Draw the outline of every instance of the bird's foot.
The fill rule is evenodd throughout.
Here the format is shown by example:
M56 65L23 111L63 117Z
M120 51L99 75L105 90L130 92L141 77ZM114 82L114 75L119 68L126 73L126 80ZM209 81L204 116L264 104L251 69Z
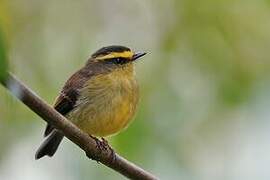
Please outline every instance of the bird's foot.
M111 151L110 152L111 162L114 162L116 160L116 156L115 152L112 148L108 143L108 141L104 138L102 136L101 140L102 138L102 142L106 147L107 148Z
M101 139L103 143L105 146L109 146L108 141L104 138L102 137Z
M102 151L106 151L109 150L110 152L111 162L114 162L116 160L116 156L115 152L109 144L107 140L106 139L102 137L100 141L98 138L91 135L88 135L93 139L94 139L96 143L96 147L99 151L100 155L102 152ZM96 158L96 160L99 164L99 158Z
M96 137L89 134L90 137L95 140L96 146L97 150L98 148L98 153L93 156L94 155L86 155L92 159L97 161L98 164L100 160L100 154L101 154L103 149L104 149L101 141Z
M106 144L102 141L100 141L97 137L90 135L89 135L91 138L95 140L96 144L96 148L99 149L100 153L102 150L106 150L107 149Z

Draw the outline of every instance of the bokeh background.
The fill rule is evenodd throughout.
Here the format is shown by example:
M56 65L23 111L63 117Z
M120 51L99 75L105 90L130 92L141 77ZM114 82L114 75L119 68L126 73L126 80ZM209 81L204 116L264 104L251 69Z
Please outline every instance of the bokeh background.
M125 45L135 50L147 51L148 55L137 63L137 74L141 89L141 100L136 118L127 130L109 139L115 150L128 159L153 173L162 179L211 180L268 180L270 176L270 25L270 0L166 0L136 0L132 1L118 0L111 1L105 0L57 0L23 0L0 0L0 27L8 46L9 69L47 102L52 103L67 77L83 65L91 53L103 46L114 44ZM94 161L89 161L78 147L65 138L54 158L45 158L39 161L34 160L35 151L41 143L45 122L12 96L4 88L0 86L0 179L23 180L68 179L66 180L106 179L111 180L124 179L121 175ZM0 67L2 71L5 65L1 61ZM1 52L6 51L2 46Z

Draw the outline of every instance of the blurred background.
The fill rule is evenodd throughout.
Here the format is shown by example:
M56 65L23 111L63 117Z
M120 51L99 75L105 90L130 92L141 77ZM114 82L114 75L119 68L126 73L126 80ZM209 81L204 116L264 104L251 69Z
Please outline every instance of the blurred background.
M73 72L82 66L90 55L100 47L115 44L125 45L135 50L147 51L148 55L137 63L137 74L141 89L141 100L136 118L127 130L109 140L116 151L128 159L153 173L162 179L209 180L252 180L256 179L265 180L270 179L270 75L270 0L220 0L216 1L206 0L136 0L132 1L118 0L111 1L77 0L49 0L45 1L37 0L0 0L0 26L8 45L9 70L45 100L51 104L65 81ZM0 86L0 179L23 180L68 179L66 180L106 179L110 180L125 179L121 175L102 165L87 159L82 151L67 139L62 144L54 157L35 161L34 154L41 142L45 122ZM0 66L4 66L3 61Z

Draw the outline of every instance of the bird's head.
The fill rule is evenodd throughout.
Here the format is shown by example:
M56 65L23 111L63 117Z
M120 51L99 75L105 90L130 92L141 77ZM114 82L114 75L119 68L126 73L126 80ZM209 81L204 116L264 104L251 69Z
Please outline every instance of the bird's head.
M92 55L88 62L89 63L94 64L100 68L102 69L106 69L112 71L118 70L121 71L133 70L133 67L134 61L138 60L138 59L146 54L146 53L139 52L137 53L134 52L129 48L123 46L114 45L110 46L104 47L98 50L93 54Z
M103 47L97 51L91 56L94 61L109 64L122 65L134 62L136 60L141 57L145 55L147 53L143 53L139 52L140 53L135 53L128 48L123 46L119 46L113 45L111 46Z

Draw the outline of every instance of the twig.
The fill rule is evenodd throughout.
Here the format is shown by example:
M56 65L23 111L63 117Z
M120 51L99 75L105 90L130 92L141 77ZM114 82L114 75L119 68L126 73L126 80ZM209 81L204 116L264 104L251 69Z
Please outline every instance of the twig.
M86 154L89 158L100 162L105 165L111 168L125 176L131 179L146 180L156 180L157 178L153 175L130 162L125 159L117 154L113 155L112 150L109 148L102 149L98 148L96 140L87 134L82 131L64 117L40 98L33 92L22 83L9 73L5 81L0 82L8 89L21 101L33 111L46 121L62 132L65 136L80 147Z

